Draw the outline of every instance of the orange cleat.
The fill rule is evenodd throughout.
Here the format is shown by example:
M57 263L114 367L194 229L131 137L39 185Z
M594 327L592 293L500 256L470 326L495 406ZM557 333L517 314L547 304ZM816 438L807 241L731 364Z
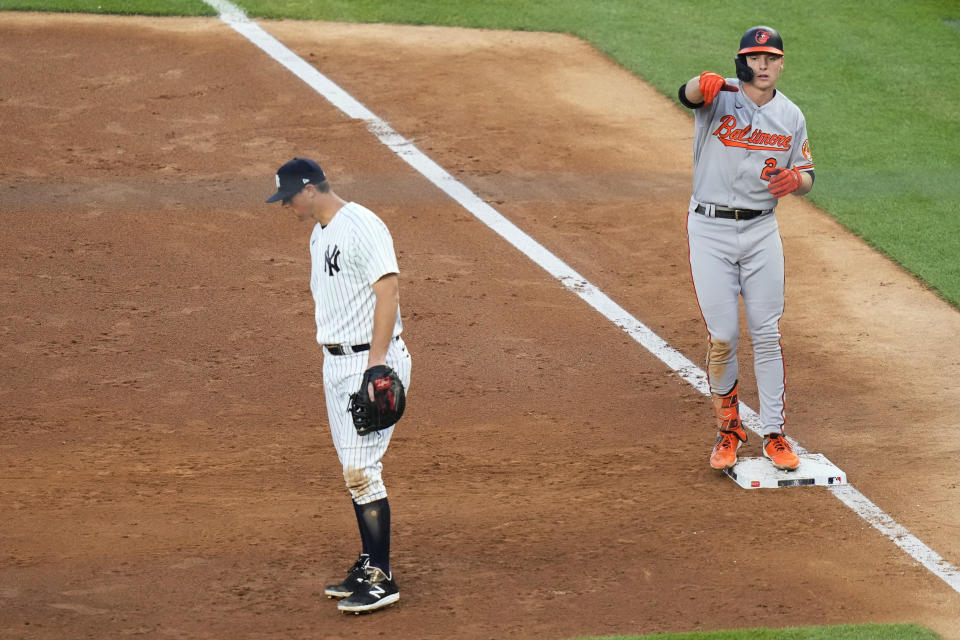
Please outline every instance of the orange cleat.
M774 466L779 469L786 470L795 470L799 465L799 458L793 451L789 442L783 434L776 433L765 435L763 450L764 456L771 460Z
M710 465L713 469L721 470L733 467L737 461L737 452L740 447L747 439L746 433L738 423L733 429L720 431L717 435L717 440L710 457Z
M712 394L713 407L717 421L717 440L710 457L710 464L712 468L719 470L733 467L737 461L737 452L742 443L747 441L746 431L742 427L739 412L738 383L735 383L732 389L724 395Z

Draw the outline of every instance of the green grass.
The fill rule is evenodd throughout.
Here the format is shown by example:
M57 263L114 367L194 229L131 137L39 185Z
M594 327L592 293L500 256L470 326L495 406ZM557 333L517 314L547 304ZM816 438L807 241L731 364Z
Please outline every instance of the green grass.
M913 273L951 303L960 307L960 181L955 176L960 167L960 88L956 71L960 66L960 5L954 0L877 0L868 6L848 0L810 0L806 2L762 4L745 11L740 2L687 0L428 0L241 0L234 2L255 17L441 25L563 32L582 37L673 99L680 83L707 68L732 75L732 56L742 30L759 23L778 27L785 40L786 68L779 87L805 111L817 172L816 187L807 198L836 217L842 224ZM212 15L210 7L199 0L0 0L0 9L19 9L162 14Z
M668 634L657 634L641 636L622 636L598 638L584 638L579 640L937 640L939 636L930 631L914 625L843 625L837 626L795 628L776 630L766 629Z
M217 14L211 7L200 0L0 0L0 10L54 11L111 14L190 16L204 15L213 16Z

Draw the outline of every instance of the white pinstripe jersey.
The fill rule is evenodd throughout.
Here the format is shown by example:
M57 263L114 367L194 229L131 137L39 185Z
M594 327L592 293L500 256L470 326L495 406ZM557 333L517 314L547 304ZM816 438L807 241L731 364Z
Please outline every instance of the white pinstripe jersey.
M770 170L776 167L787 168L795 167L801 171L812 171L814 167L807 135L805 119L800 109L779 90L767 104L758 107L740 88L739 92L720 92L712 104L695 109L694 154L694 185L691 209L698 203L719 205L732 208L757 209L772 209L778 204L767 188ZM738 85L739 80L727 78L727 84Z
M392 238L386 226L372 211L354 202L343 205L326 227L316 224L310 237L311 277L310 284L315 303L315 314L318 344L369 344L373 330L373 313L376 299L371 286L384 275L399 272ZM398 308L393 335L399 335L402 330L401 316Z

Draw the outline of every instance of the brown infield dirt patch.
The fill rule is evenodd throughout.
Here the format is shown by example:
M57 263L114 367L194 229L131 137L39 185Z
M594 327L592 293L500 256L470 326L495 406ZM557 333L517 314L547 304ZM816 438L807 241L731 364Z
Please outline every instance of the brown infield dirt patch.
M0 636L7 638L349 638L529 638L878 621L916 621L960 639L960 596L821 488L745 491L706 466L713 433L709 403L616 328L413 171L372 136L219 21L0 14L0 152L2 386L0 390ZM687 268L684 215L691 179L691 120L682 110L581 41L561 35L282 22L263 25L507 216L694 361L701 362L705 339ZM960 315L804 201L790 198L778 211L788 257L788 298L783 327L789 385L788 432L842 467L856 487L955 566L960 565L956 409L960 404ZM322 594L322 583L341 576L358 550L353 514L327 430L308 282L308 227L263 199L271 192L275 167L296 154L320 158L340 194L378 211L394 232L402 273L402 309L414 366L409 410L384 461L394 515L394 567L403 595L397 607L368 617L342 616ZM748 345L744 345L744 401L756 408ZM744 454L760 455L753 437Z

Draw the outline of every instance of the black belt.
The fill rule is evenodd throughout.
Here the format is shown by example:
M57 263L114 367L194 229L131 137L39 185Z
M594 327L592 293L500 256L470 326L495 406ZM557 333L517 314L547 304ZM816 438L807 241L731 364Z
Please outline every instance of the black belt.
M329 345L324 345L325 349L332 355L345 355L352 353L368 351L370 348L369 342L368 344L353 345L349 347L350 351L345 351L342 345L337 344Z
M369 351L370 347L369 343L364 344L354 345L349 346L350 351L346 351L342 345L338 344L324 345L324 348L332 355L347 355L351 353L355 353ZM399 336L395 336L393 340L399 339Z
M721 208L715 208L715 218L742 220L749 220L766 214L772 212L772 210L727 209ZM695 210L698 213L706 215L708 208L698 204Z

